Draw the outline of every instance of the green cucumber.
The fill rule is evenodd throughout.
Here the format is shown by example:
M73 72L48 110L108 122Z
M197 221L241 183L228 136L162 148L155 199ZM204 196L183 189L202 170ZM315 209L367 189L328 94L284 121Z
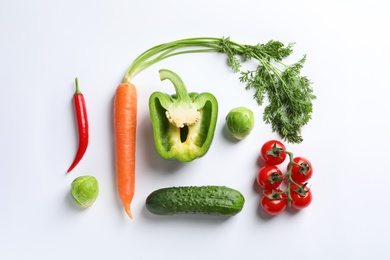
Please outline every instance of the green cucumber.
M185 186L183 187L172 187L159 189L151 193L146 200L146 208L152 213L158 215L194 214L219 215L231 216L235 215L241 211L244 205L245 200L243 195L238 191L228 187L222 186Z

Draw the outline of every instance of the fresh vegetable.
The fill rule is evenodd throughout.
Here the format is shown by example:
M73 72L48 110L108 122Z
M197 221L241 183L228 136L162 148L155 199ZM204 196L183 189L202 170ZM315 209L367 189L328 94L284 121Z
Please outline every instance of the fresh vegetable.
M245 138L249 135L252 130L254 126L254 113L249 109L245 107L239 107L231 110L230 110L225 119L226 121L227 128L230 134L236 139L241 140Z
M83 157L87 149L89 140L89 127L87 113L86 105L84 97L79 88L78 83L77 77L75 80L76 90L73 98L76 115L77 124L78 130L78 149L75 158L73 162L67 171L68 173L74 169Z
M310 189L305 184L302 186L298 186L294 184L291 184L291 197L292 201L291 206L296 209L302 209L307 207L311 204L312 200L312 193Z
M95 201L97 199L99 192L99 187L98 182L96 178L92 176L80 176L73 180L71 184L71 195L75 203L80 206L84 208L90 207Z
M300 128L311 120L312 106L312 100L316 98L311 87L311 83L305 76L301 76L300 72L306 60L306 55L297 62L290 65L283 64L283 60L291 54L293 45L284 46L282 42L270 40L265 44L249 45L236 43L229 38L199 37L183 39L161 44L148 49L142 53L131 63L124 76L123 83L130 84L134 76L143 70L160 61L180 54L215 52L227 54L227 62L234 72L241 72L240 81L246 84L246 89L255 88L254 97L259 105L262 105L266 94L270 102L264 111L263 118L266 123L271 125L272 130L278 132L286 141L298 143L303 140L300 134ZM116 165L123 165L117 168L132 168L131 162L135 162L135 151L130 159L120 156L116 156ZM256 68L252 71L242 71L239 56L243 62L251 59L259 62ZM134 188L129 180L122 186L124 190L134 192ZM127 175L126 180L133 179L134 172L129 171L118 175ZM127 108L136 111L136 102L127 104ZM115 139L125 139L117 131ZM117 120L130 120L128 116ZM126 126L129 122L117 122ZM119 148L120 154L127 148Z
M285 45L279 41L270 40L265 44L258 44L254 45L240 44L230 40L230 38L199 37L197 38L187 38L157 45L145 51L134 60L126 72L123 82L130 82L135 75L146 68L164 59L178 55L191 53L210 52L215 52L227 54L227 62L234 72L240 72L240 81L246 84L246 89L254 88L255 92L254 97L258 104L262 105L266 94L268 97L269 103L264 110L263 119L267 124L271 124L272 130L279 133L284 140L294 143L300 143L303 139L300 133L301 127L307 124L311 118L313 108L312 101L316 98L311 87L311 83L307 77L299 75L306 60L306 55L301 59L295 63L288 65L283 62L285 58L289 57L293 50L293 44ZM242 70L241 63L249 60L254 60L258 61L257 67L253 70Z
M311 177L313 173L313 169L311 164L306 158L300 157L294 157L293 160L294 164L292 165L291 174L292 179L296 182L300 184L302 184L308 181Z
M286 194L280 190L278 189L274 189L272 190L268 190L263 193L261 199L261 205L264 211L269 214L272 215L277 215L284 211L286 209L287 205Z
M308 181L312 176L313 172L311 163L306 159L302 157L294 157L293 152L287 151L283 143L275 140L271 140L266 142L262 147L260 155L266 164L259 171L257 177L257 183L263 190L261 201L262 206L265 211L272 215L278 214L284 210L280 204L285 203L287 207L292 207L298 209L302 209L310 205L312 198L312 192L308 187ZM284 174L274 165L282 163L287 155L289 156L289 160L286 173ZM286 180L287 184L284 190L279 188L280 185L279 180ZM280 158L283 153L284 158Z
M130 83L122 83L117 87L114 102L114 121L115 143L116 167L116 178L119 197L128 216L132 219L132 214L130 210L130 206L135 192L135 164L136 142L136 132L137 110L137 94L135 86Z
M176 92L173 96L159 92L152 93L149 100L149 104L150 116L152 121L155 144L156 149L161 156L166 159L176 159L184 162L188 162L202 156L208 151L213 139L217 120L218 108L218 104L216 98L210 93L188 93L185 85L179 76L171 71L163 69L159 71L161 80L169 79L175 87Z
M151 193L146 200L146 208L152 213L158 215L190 214L222 215L231 216L235 215L240 212L243 208L245 200L243 195L238 191L228 187L222 186L186 186L184 187L172 187L159 189Z
M278 165L284 162L284 161L286 157L285 148L284 144L279 141L275 140L270 140L263 144L263 145L260 152L261 157L265 163L272 165Z
M275 189L279 187L283 179L283 175L281 170L276 166L272 165L266 165L261 168L258 173L257 178L257 182L261 188L265 189L266 190L270 190Z

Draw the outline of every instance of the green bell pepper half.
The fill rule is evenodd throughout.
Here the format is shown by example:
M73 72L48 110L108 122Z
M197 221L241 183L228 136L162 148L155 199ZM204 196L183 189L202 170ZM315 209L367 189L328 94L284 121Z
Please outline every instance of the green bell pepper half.
M208 151L213 139L216 126L218 111L218 104L215 96L210 93L188 93L185 85L181 78L173 72L165 69L159 71L161 81L167 79L172 82L176 90L176 94L170 95L160 92L155 92L151 94L149 101L149 108L151 120L152 121L155 146L160 156L166 159L176 159L183 162L189 162L204 155Z

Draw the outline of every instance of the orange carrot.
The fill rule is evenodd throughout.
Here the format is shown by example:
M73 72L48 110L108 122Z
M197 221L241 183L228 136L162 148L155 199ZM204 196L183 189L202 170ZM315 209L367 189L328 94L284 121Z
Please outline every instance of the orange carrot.
M135 181L135 160L136 138L137 103L137 94L135 86L130 83L122 83L117 87L114 102L114 126L115 138L116 170L117 185L119 197L128 216L132 219L132 215L130 209L130 205L134 195Z

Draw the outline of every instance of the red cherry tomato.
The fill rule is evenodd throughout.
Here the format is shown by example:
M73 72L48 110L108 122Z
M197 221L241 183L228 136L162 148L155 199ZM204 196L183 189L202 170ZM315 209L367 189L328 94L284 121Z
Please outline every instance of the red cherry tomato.
M301 184L307 182L312 176L313 172L313 168L310 162L306 159L302 157L296 157L292 160L294 161L294 165L292 167L291 178L297 183ZM290 165L287 165L287 170L289 169Z
M264 144L261 149L260 153L261 157L265 163L272 165L276 165L280 164L284 161L286 157L286 153L282 152L286 150L285 146L279 141L275 140L271 140L264 143Z
M285 193L274 195L277 193L282 191L278 189L276 190L269 190L264 192L266 193L262 195L261 200L261 205L264 211L269 214L272 215L277 215L284 211L285 210L287 206L287 202L286 195ZM268 196L274 197L273 199L269 198Z
M311 204L312 200L312 193L310 189L306 186L305 186L302 188L298 188L296 185L292 184L291 183L290 192L292 200L291 206L296 209L302 209L307 207Z
M262 189L269 190L275 189L279 187L283 179L283 175L281 171L277 166L271 165L266 165L259 170L257 177L257 182Z

